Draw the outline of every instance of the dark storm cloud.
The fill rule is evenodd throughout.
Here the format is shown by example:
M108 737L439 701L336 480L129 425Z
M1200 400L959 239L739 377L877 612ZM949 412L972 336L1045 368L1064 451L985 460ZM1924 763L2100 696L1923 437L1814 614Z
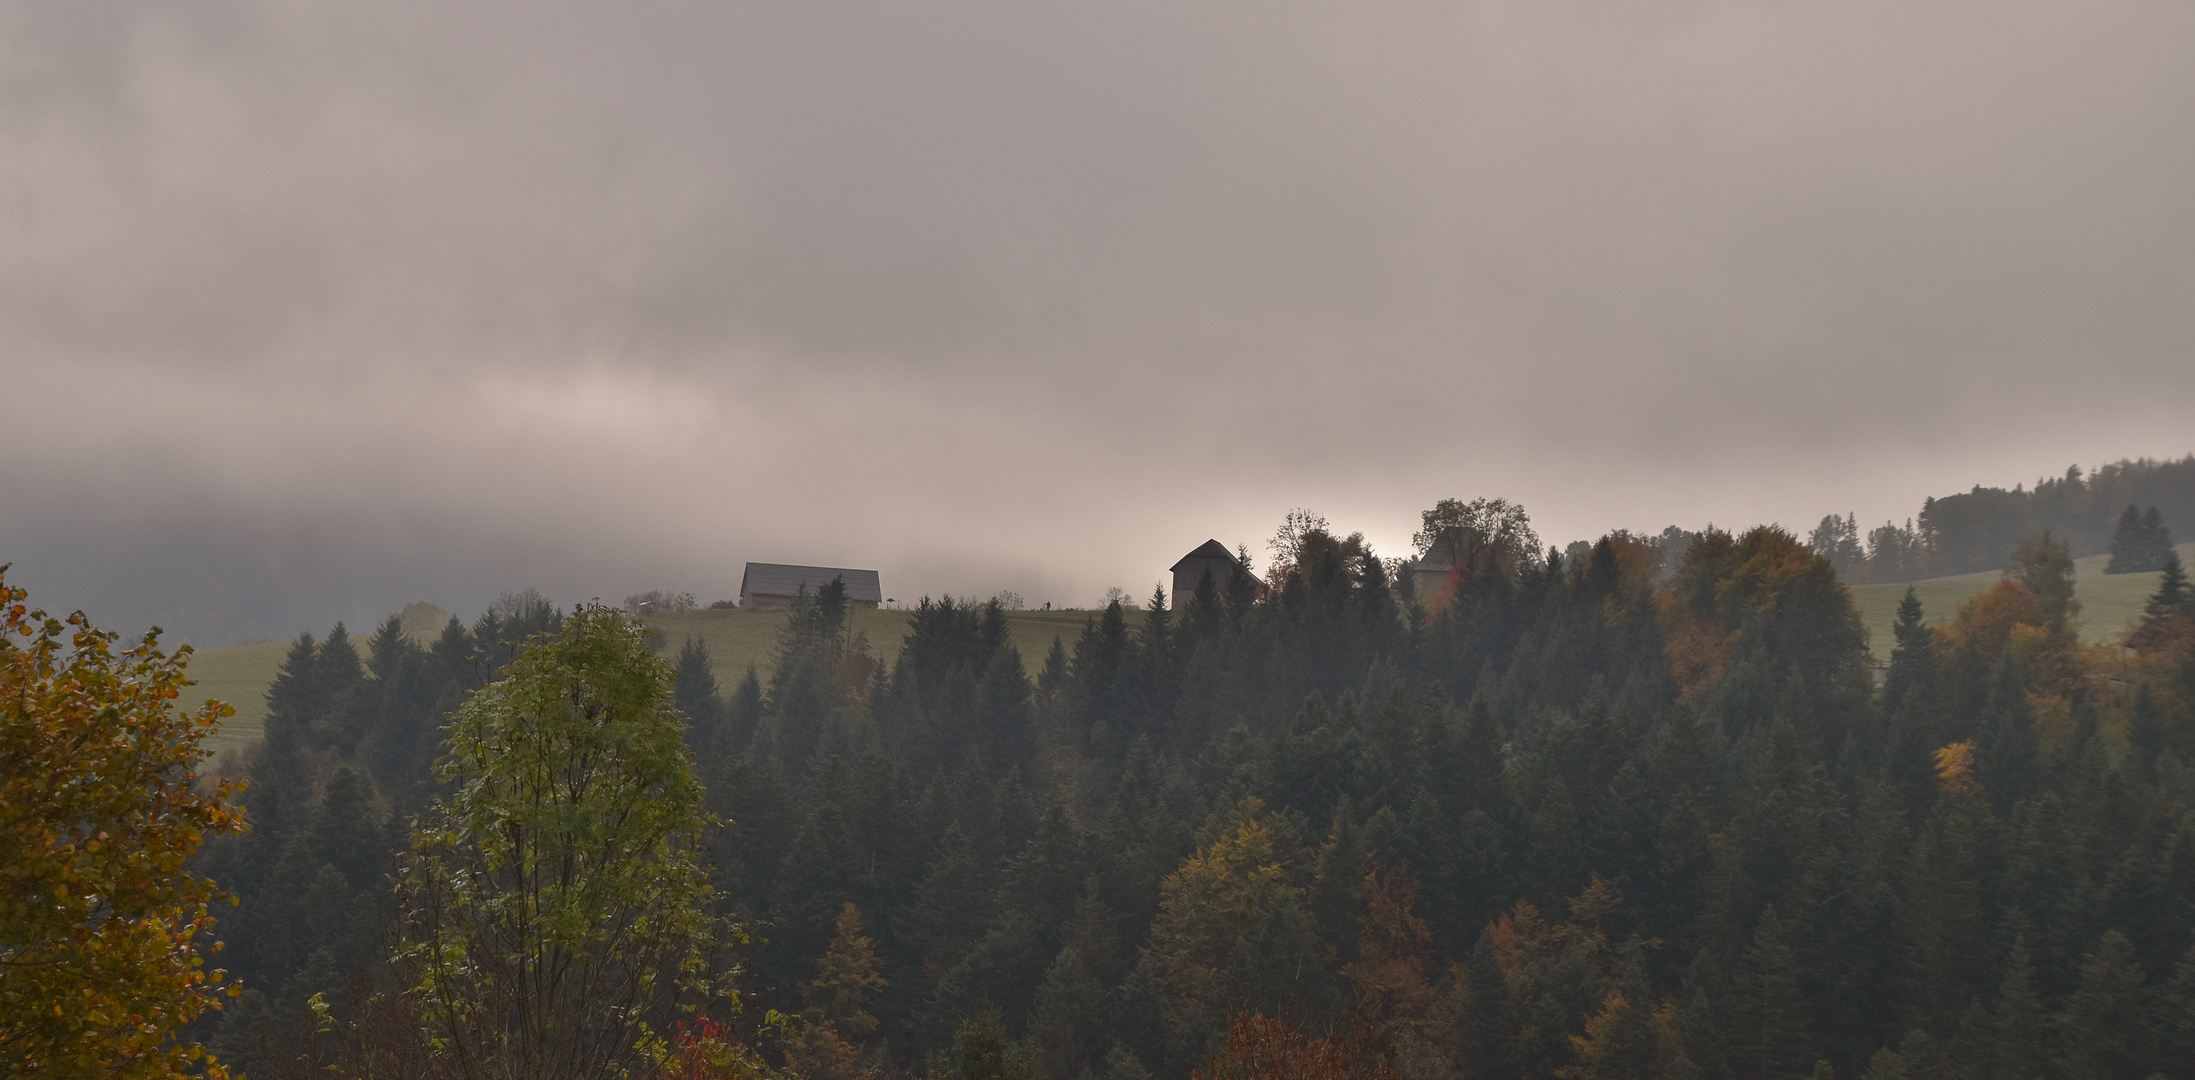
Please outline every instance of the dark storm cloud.
M1307 504L1397 552L1417 511L1443 495L1518 497L1557 541L1614 527L1910 514L1922 495L2131 455L2186 453L2195 313L2193 13L2183 4L1366 4L22 5L0 15L0 344L11 438L0 456L0 557L44 597L221 637L376 616L420 596L472 611L498 590L536 584L564 599L668 585L728 596L746 558L880 565L893 595L1014 587L1033 600L1088 602L1113 583L1139 591L1206 535L1257 545L1287 507Z

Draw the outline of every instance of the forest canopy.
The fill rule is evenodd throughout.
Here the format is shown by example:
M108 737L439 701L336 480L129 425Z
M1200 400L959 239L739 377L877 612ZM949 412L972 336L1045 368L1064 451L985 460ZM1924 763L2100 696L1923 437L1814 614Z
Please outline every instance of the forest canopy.
M542 1013L627 1074L1000 1077L1376 1076L1418 1078L2195 1077L2195 594L2172 562L2140 625L2121 643L2081 646L2069 543L2037 530L2009 547L2001 581L1950 612L1927 613L1909 589L1880 679L1834 559L1778 528L1604 538L1573 553L1524 547L1530 523L1513 503L1450 501L1427 512L1425 533L1463 557L1415 587L1361 537L1293 517L1283 564L1133 607L1115 601L1028 671L999 604L925 598L892 662L877 660L834 584L785 612L771 670L719 674L698 641L655 641L625 612L515 597L421 642L393 618L359 643L343 628L295 642L270 693L265 742L248 756L250 832L213 840L194 865L242 901L219 928L243 995L190 1030L252 1075L476 1075L449 1048L507 1025L458 1029L421 974L432 957L528 957L520 924L478 918L457 953L421 952L421 918L559 829L604 839L619 788L497 809L499 775L535 759L554 777L631 776L668 830L607 870L591 906L623 919L662 881L682 900L634 925L676 930L654 961L670 981L607 1012ZM589 735L596 715L632 737ZM547 893L515 910L561 911Z

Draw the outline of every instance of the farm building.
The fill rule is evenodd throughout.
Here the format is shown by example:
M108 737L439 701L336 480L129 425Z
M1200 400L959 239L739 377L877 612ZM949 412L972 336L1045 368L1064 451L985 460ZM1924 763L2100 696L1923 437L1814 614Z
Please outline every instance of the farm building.
M1411 563L1404 572L1412 575L1413 595L1423 601L1433 602L1436 606L1444 602L1454 574L1454 557L1441 549L1441 545L1436 545L1433 550Z
M1178 610L1193 598L1201 578L1207 571L1223 594L1234 571L1242 565L1235 555L1213 538L1192 551L1171 567L1174 581L1172 606Z
M877 608L883 600L878 571L872 570L748 562L743 575L739 605L744 608L780 608L790 606L802 592L811 597L835 579L843 579L848 605L858 607Z

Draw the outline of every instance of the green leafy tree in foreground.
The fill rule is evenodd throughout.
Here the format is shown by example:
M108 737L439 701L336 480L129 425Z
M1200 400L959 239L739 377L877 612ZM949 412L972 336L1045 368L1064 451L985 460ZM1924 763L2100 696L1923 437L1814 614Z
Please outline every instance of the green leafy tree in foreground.
M115 652L116 634L94 628L80 611L60 620L24 606L25 590L7 586L0 564L0 862L0 1076L135 1078L174 1076L202 1067L204 1076L227 1076L195 1043L175 1038L179 1027L218 1005L222 971L204 971L215 888L184 865L206 837L243 827L225 781L208 794L195 788L193 768L206 754L201 742L232 709L216 701L184 714L172 706L184 689L188 645L169 656L157 650L157 629L132 648Z
M453 792L423 815L402 865L403 941L397 957L410 976L434 1058L459 1076L540 1079L626 1075L646 1068L664 1049L658 1034L678 984L699 989L711 940L709 875L695 857L706 818L673 698L673 673L649 648L637 623L598 603L577 610L554 634L524 644L502 680L481 689L456 710L437 775Z

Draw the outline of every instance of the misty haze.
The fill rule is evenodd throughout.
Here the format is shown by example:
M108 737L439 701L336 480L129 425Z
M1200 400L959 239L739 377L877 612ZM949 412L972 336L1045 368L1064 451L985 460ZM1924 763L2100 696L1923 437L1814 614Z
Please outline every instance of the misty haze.
M1238 1080L2195 1080L2195 212L2195 9L2183 4L960 3L207 3L0 4L0 879L0 1076Z

